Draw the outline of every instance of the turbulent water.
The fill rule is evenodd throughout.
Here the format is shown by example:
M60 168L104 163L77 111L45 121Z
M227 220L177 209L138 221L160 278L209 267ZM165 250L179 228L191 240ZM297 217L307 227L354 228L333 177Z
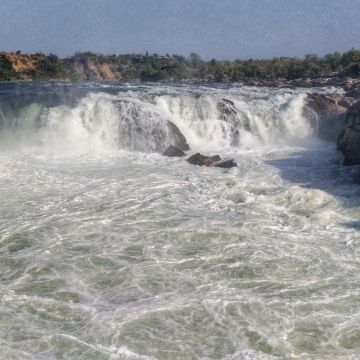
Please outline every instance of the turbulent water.
M342 166L335 144L321 142L303 114L305 91L240 87L208 87L181 85L141 85L102 83L72 84L2 84L0 90L0 359L74 359L171 360L194 359L208 360L267 359L358 359L360 355L360 191L356 169ZM195 152L235 159L239 166L231 170L192 166L182 158L166 158L155 151L172 143L166 128L169 120L185 135L190 148L189 155ZM218 103L232 106L228 119L221 114ZM335 89L317 89L324 92Z

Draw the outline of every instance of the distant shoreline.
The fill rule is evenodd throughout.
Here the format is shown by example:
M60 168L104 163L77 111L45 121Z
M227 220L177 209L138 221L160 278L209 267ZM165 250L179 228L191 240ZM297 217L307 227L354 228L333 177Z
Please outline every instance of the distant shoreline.
M42 53L30 54L23 54L19 51L15 52L0 52L0 82L12 81L119 81L140 83L151 82L183 83L196 85L241 84L248 86L284 88L307 88L333 86L343 88L349 97L360 98L360 50L353 49L343 54L337 53L329 54L323 57L312 54L307 55L303 58L294 58L282 57L269 60L249 60L219 61L214 59L210 61L203 61L199 55L193 53L187 58L176 55L140 54L108 55L96 54L91 52L77 53L67 58L60 58L53 54L46 55Z
M89 52L75 53L72 57L60 58L53 54L46 55L40 52L33 54L24 54L20 51L14 52L0 52L0 81L19 80L45 80L49 81L84 80L96 81L107 80L139 81L143 82L166 81L178 81L204 83L241 83L254 86L289 87L339 86L349 88L353 87L360 77L360 50L352 49L342 54L334 53L320 57L314 54L309 54L301 58L280 57L271 59L255 59L230 61L213 59L205 62L198 54L193 53L187 58L178 55L140 54L106 55Z

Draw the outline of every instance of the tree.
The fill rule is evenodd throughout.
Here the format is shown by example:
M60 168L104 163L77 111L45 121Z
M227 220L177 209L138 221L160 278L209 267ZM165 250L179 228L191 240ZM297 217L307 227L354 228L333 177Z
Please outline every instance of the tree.
M191 65L194 69L200 69L202 67L203 63L203 61L200 56L196 53L191 53L189 57L189 61Z
M11 80L16 78L18 76L17 75L13 68L12 63L8 58L6 55L0 55L0 80Z

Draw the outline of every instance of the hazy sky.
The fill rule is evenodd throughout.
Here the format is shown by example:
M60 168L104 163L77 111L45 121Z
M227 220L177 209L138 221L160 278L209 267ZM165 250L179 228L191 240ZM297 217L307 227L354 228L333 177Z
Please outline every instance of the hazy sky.
M335 51L346 51L352 47L360 48L360 0L0 0L0 50L21 50L25 52L42 51L46 53L52 52L61 56L70 55L78 50L89 50L106 54L113 53L154 52L187 55L191 52L198 52L204 59L265 58L282 55L289 56L301 56L307 53L317 53L321 55Z

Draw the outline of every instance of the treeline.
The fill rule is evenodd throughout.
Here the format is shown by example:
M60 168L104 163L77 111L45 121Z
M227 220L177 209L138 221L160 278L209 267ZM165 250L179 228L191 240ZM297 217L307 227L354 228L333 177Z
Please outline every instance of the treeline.
M16 78L16 74L13 68L12 63L5 55L1 55L0 58L0 80L10 80Z
M19 52L15 54L0 53L0 80L32 79L36 80L57 79L84 80L119 79L130 81L135 80L148 81L193 79L197 80L221 82L231 82L249 79L264 79L273 80L281 78L292 80L302 78L310 78L329 77L360 76L360 50L353 49L342 54L337 52L321 57L314 54L309 54L302 58L281 57L268 60L251 60L219 61L214 59L210 61L204 61L198 54L193 53L188 57L175 55L143 54L105 55L88 52L79 52L71 57L62 59L53 54L47 55L40 53L24 55Z

